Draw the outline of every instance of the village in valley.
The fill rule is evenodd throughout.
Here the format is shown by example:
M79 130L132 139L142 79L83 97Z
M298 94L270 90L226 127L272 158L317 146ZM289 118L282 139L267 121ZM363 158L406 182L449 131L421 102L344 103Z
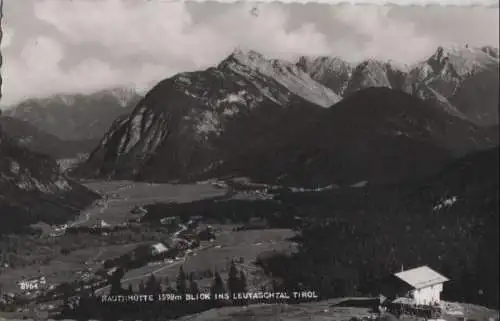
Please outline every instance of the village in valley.
M86 293L102 296L110 293L113 278L122 273L119 284L128 291L140 291L152 276L163 290L168 292L175 288L175 281L180 269L186 269L186 279L199 282L200 291L209 292L215 273L226 275L234 262L243 273L247 273L251 281L260 274L259 269L252 263L263 248L274 247L278 249L293 246L286 240L294 234L287 230L261 231L266 228L265 221L254 218L243 224L222 224L216 220L207 219L200 215L176 215L167 212L152 220L146 215L148 211L144 201L138 201L136 206L134 197L142 198L161 193L153 192L162 185L143 184L147 187L137 196L127 195L134 188L123 188L132 184L119 183L112 190L74 221L61 225L34 225L42 234L33 238L35 246L43 251L45 244L57 244L58 252L52 251L53 260L41 267L34 269L29 265L10 266L6 262L2 268L2 297L0 303L4 310L23 315L33 310L52 315L60 313L63 305ZM228 193L226 185L217 182L209 192L220 198ZM249 285L251 290L262 289L261 280ZM252 193L243 191L238 195L251 197ZM120 189L126 192L122 195L115 191Z
M207 248L215 239L215 235L211 225L202 224L200 216L194 216L182 225L179 217L169 217L161 220L161 224L167 229L172 232L171 237L160 242L142 244L125 253L118 257L106 259L102 258L93 262L85 261L86 269L74 272L78 279L73 282L75 292L79 291L82 285L84 290L94 288L98 292L105 290L108 283L108 278L119 269L131 269L152 266L168 267L168 264L177 265L188 256L196 256L198 251L203 249L200 245L202 241ZM17 281L20 291L4 293L3 303L14 302L18 299L22 300L35 300L39 302L50 302L66 294L61 292L61 284L51 284L44 275L40 276ZM98 235L105 237L121 229L127 229L135 223L129 222L113 226L100 219L91 227L71 227L67 224L53 227L53 231L49 234L51 238L57 238L67 234L76 234L85 231L86 233ZM101 263L100 268L91 267ZM133 211L140 211L140 206ZM48 304L49 308L55 306Z

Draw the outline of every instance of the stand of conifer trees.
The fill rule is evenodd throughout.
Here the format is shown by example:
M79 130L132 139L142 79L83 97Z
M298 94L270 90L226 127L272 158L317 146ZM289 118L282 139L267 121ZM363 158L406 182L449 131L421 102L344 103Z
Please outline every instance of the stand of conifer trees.
M183 299L171 301L161 301L134 303L103 303L100 297L96 296L94 288L85 291L82 286L81 295L76 302L70 302L71 293L66 293L61 312L57 318L82 320L95 319L106 321L131 320L154 320L160 317L164 319L178 318L185 315L197 313L213 308L229 305L238 305L245 304L246 300L186 300L184 295L189 294L196 295L201 293L194 273L187 273L182 265L175 281L175 288L172 287L168 278L161 278L151 274L145 282L141 281L136 290L129 284L125 290L121 283L124 273L123 269L117 269L109 279L110 288L109 295L122 295L145 294L159 295L165 293L180 295ZM218 271L212 272L213 280L210 289L212 299L216 293L221 295L247 291L247 279L243 270L239 271L234 261L231 261L229 269L228 278L225 283Z

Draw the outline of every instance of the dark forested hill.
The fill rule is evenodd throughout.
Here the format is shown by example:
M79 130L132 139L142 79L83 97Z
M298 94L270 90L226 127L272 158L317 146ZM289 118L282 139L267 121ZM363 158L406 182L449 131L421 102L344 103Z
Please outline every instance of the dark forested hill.
M219 167L216 176L232 175L247 176L257 180L287 185L311 186L336 184L345 185L365 181L370 184L393 183L421 178L440 169L451 160L470 151L496 146L497 134L494 130L485 130L468 121L448 114L431 103L423 101L403 92L386 88L368 88L355 93L327 109L315 109L311 107L292 107L276 112L269 108L256 109L251 116L233 124L235 128L249 133L254 142L259 142L259 150L250 142L243 144L246 150L227 158ZM282 134L271 137L270 132ZM266 136L270 139L258 139Z
M498 282L499 232L498 209L499 194L498 175L499 149L495 148L471 154L453 163L442 171L420 183L402 188L389 189L352 188L345 191L334 191L316 195L312 198L299 194L292 194L281 200L293 209L295 215L311 218L313 223L304 227L298 241L300 245L298 254L291 258L276 257L263 263L267 270L284 278L288 287L296 287L300 282L307 288L319 289L325 297L376 294L379 280L389 274L399 270L403 265L406 269L427 264L452 279L445 286L443 297L447 300L476 303L498 308Z
M20 146L3 132L0 127L0 234L15 232L19 232L25 229L28 225L42 221L51 224L66 222L74 216L78 214L80 210L89 205L98 198L97 194L66 178L61 172L56 162L48 156L30 151Z

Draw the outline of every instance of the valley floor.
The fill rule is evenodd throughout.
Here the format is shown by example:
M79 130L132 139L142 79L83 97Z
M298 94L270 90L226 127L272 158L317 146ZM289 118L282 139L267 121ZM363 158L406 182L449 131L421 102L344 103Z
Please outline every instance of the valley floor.
M144 211L133 212L145 205L157 202L167 203L171 202L182 203L205 199L225 197L229 190L223 186L206 183L187 185L153 184L122 181L113 182L83 182L87 187L101 194L103 198L95 202L93 206L82 212L81 216L72 222L68 222L66 227L44 226L44 233L39 236L18 236L12 241L17 247L15 256L23 257L25 263L1 268L0 279L3 293L14 295L28 295L36 301L34 294L20 288L19 282L43 276L47 279L47 285L53 288L63 283L70 283L82 279L83 275L97 272L103 265L104 261L121 256L142 244L161 241L177 236L178 232L167 235L141 223L138 230L106 235L86 234L82 235L65 232L70 227L91 227L101 219L112 226L125 223L132 218L140 218ZM236 226L230 223L212 225L216 235L215 240L201 242L200 246L188 254L184 253L173 260L160 261L127 271L122 280L122 285L125 289L131 284L136 290L140 282L146 282L151 273L160 278L167 277L174 281L181 265L188 272L201 274L209 270L217 270L225 280L229 264L232 259L238 259L238 269L245 271L248 278L249 290L258 289L268 281L261 269L253 263L260 253L272 251L294 252L294 244L288 240L296 233L287 229L273 229L235 230ZM208 291L212 277L199 278L200 291ZM109 286L99 286L96 295L108 294ZM49 305L58 306L62 301L56 300L43 303L44 309Z
M77 271L91 267L96 268L102 260L118 256L130 250L134 247L145 242L134 242L115 244L107 241L105 237L98 236L84 240L75 240L76 236L68 235L52 226L45 226L43 238L39 239L19 240L26 259L32 257L37 262L21 267L15 267L4 268L0 276L0 282L3 286L3 291L16 293L20 291L17 283L23 279L29 279L36 276L44 275L51 281L58 283L71 280ZM188 185L153 184L122 181L115 182L86 182L87 187L101 194L103 198L97 201L94 205L82 212L81 216L72 222L68 222L68 227L85 226L91 227L100 219L112 225L123 223L132 217L131 210L136 207L157 202L187 202L224 195L226 191L208 184ZM50 251L50 247L54 249L73 243L79 243L78 248L66 255ZM51 260L45 264L36 264L46 258ZM50 234L57 235L51 238Z

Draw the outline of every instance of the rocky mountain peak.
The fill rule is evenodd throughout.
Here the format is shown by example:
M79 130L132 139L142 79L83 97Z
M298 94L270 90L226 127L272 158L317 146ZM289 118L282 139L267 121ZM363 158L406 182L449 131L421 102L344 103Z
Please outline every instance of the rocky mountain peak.
M266 57L262 54L256 51L252 50L245 50L240 48L236 48L226 60L232 59L237 61L242 64L247 65L256 65L260 64L268 62L267 61Z
M438 47L434 54L429 57L426 62L432 69L434 73L450 73L454 76L463 78L463 77L488 68L494 64L498 64L498 59L491 55L488 51L481 48L472 47L468 45L459 46L457 45L444 47L442 46Z
M352 64L345 61L337 57L324 56L314 57L301 56L296 64L299 68L307 73L316 81L333 90L338 95L343 96L347 87L347 83L351 76L354 68Z
M302 56L298 60L297 65L302 68L308 70L317 68L320 66L333 70L336 70L342 67L342 68L348 66L352 67L353 65L337 57L333 56L318 56L314 57Z
M293 63L284 60L276 59L270 59L259 53L251 50L245 51L237 49L227 58L221 62L217 68L222 71L227 71L232 72L252 81L262 76L272 79L291 92L311 102L324 107L328 107L342 99L339 95L312 79L310 75Z

